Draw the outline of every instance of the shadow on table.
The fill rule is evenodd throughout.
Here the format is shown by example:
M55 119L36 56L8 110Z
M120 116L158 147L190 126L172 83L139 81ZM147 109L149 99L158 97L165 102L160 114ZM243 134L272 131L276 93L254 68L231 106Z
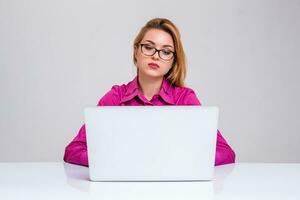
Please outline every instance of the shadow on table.
M66 177L67 184L68 184L72 187L81 191L89 192L90 191L90 187L89 172L88 167L81 166L67 163L64 163L64 169Z
M228 176L232 173L235 167L235 164L226 164L228 165L217 166L215 167L214 174L213 186L214 194L218 194L222 192L223 188L224 182Z

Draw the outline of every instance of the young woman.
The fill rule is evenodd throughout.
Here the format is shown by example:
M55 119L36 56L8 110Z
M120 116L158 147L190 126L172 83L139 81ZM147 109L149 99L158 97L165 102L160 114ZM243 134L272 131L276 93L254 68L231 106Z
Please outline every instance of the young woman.
M135 78L126 84L119 85L115 85L98 101L98 106L155 106L172 105L176 106L185 105L202 105L193 90L184 86L184 81L186 74L186 67L185 56L178 29L170 20L161 18L155 18L146 23L135 39L133 46L134 50L133 55L133 61L137 69L137 74ZM65 149L64 161L75 164L88 166L88 161L85 124L83 125L77 135ZM218 130L217 133L217 143L216 150L215 165L220 165L235 162L235 153L227 143Z

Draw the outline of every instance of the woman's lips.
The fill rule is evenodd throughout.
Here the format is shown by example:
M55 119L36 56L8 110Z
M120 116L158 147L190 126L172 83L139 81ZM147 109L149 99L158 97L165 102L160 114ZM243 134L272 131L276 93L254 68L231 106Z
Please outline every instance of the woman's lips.
M158 69L159 67L160 66L155 63L149 63L148 66L153 69Z

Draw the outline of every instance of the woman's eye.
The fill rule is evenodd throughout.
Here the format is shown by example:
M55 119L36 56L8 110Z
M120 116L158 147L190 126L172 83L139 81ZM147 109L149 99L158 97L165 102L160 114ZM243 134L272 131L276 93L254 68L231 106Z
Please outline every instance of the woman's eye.
M145 46L145 49L148 50L152 50L154 48L150 46Z
M171 51L167 50L162 50L162 53L165 55L170 55L171 53Z

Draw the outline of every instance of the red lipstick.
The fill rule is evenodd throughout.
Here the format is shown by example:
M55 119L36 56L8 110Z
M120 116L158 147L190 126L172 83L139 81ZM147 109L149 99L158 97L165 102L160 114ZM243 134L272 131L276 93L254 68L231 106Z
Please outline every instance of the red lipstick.
M159 67L159 65L155 63L149 63L148 66L153 69L158 69Z

